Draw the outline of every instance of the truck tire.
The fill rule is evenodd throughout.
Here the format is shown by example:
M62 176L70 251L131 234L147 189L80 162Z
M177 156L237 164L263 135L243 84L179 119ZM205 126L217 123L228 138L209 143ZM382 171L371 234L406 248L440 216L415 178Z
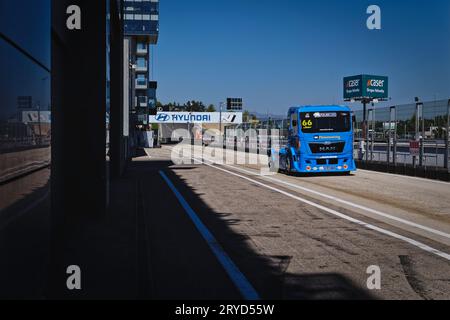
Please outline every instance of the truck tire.
M286 157L285 164L286 162L286 170L285 170L287 175L291 175L292 173L292 162L290 153L288 153Z

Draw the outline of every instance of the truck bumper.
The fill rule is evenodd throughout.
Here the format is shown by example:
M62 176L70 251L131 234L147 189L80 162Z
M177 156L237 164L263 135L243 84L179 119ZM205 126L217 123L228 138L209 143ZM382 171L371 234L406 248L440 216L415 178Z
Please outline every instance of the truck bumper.
M336 157L314 157L295 159L293 163L293 171L300 173L339 173L352 172L357 170L354 159L353 159L352 155L340 155Z

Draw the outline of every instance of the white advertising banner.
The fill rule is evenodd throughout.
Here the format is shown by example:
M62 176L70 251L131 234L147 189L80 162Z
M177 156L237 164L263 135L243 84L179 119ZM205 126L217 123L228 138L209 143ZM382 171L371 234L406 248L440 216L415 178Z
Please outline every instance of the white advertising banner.
M239 112L210 112L159 112L156 116L149 116L149 123L157 123L159 124L164 123L171 124L169 123L180 124L186 123L203 124L218 124L222 121L222 124L242 124L243 120L243 113Z
M51 123L51 112L49 111L23 111L22 114L22 122L25 123L39 123L37 122L46 123Z

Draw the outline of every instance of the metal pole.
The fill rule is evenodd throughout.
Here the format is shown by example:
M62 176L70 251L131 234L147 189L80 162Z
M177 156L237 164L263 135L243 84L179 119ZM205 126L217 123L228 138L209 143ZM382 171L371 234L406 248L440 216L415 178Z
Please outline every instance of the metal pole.
M367 148L367 152L368 154L370 150L370 161L374 160L373 159L373 117L374 119L373 109L369 109L368 112L368 137ZM369 131L372 130L372 133ZM370 138L370 143L369 141Z
M186 124L187 126L187 130L188 138L191 144L190 126L189 121L189 119Z
M425 157L425 122L425 105L422 105L422 145L421 149L422 155L422 163L425 162L425 166L427 165L423 158Z
M449 159L449 148L450 140L449 142L450 134L449 136L450 120L450 99L448 100L447 109L447 120L445 134L446 134L445 141L444 163L444 168L448 170L449 168L449 163L448 165Z
M363 100L363 137L364 145L362 149L365 154L365 160L367 163L368 159L368 139L367 112L367 101L365 100Z
M392 108L391 106L390 110L390 114L388 126L388 141L387 146L388 144L387 153L387 162L388 166L390 165L391 161L391 150L392 146L391 142L392 138L392 129L391 131L393 121Z
M190 121L192 113L192 108L190 113L189 111L189 119L187 124L188 126L188 135L190 140L188 141L190 141L191 149L192 151L192 145L193 147L195 143L194 139L196 138L193 135L191 131L191 125Z
M423 164L424 152L424 109L423 111L424 106L421 102L419 105L418 103L418 117L417 115L418 130L417 135L418 133L420 151L419 154L419 166L422 167L424 163Z
M416 103L416 111L415 128L415 141L418 141L419 137L419 103ZM417 157L415 154L413 157L413 165L415 169L417 165Z
M388 133L387 140L388 138L387 149L387 162L388 166L390 165L391 161L391 142L392 136L391 125L392 123L390 119L388 126L389 125L388 129Z
M397 164L397 115L396 108L395 106L391 108L391 112L393 113L394 125L394 132L393 149L393 162L394 168Z
M371 162L373 160L372 147L372 142L371 129L373 125L373 111L372 109L368 109L367 124L368 122L367 129L368 127L367 142L367 148L368 158ZM373 133L373 128L372 130L372 135ZM370 158L369 156L370 153Z
M223 102L220 102L220 114L219 125L220 135L221 139L223 137L222 132L222 114Z
M373 161L374 157L374 147L376 135L376 115L375 106L372 102L372 126L371 145L371 161Z
M203 124L200 125L201 135L201 142L202 158L202 164L206 163L205 162L204 159L204 137Z
M435 141L435 147L436 163L436 169L438 166L438 141Z

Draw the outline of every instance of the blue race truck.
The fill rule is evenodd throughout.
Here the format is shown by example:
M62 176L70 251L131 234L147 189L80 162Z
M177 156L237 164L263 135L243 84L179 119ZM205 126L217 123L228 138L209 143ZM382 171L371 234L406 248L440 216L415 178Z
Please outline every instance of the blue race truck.
M303 106L290 108L288 113L289 129L287 144L278 150L272 148L269 153L269 165L273 171L283 171L289 174L294 173L338 173L349 174L356 169L353 150L353 131L354 117L350 108L345 106Z

